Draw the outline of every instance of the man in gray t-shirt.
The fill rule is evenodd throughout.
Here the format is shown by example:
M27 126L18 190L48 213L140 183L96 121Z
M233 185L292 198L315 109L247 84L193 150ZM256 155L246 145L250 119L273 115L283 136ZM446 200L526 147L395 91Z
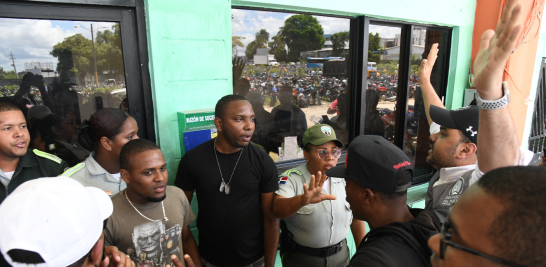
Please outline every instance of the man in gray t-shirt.
M184 252L188 254L200 265L200 259L196 243L190 231L188 226L195 218L184 192L178 188L166 185L168 178L165 161L162 153L154 143L143 139L129 141L121 150L120 157L121 177L127 184L127 188L113 197L114 212L107 222L107 226L104 232L106 246L114 246L127 255L135 262L136 266L163 266L167 264L174 266L170 256L175 255L179 259L183 259Z

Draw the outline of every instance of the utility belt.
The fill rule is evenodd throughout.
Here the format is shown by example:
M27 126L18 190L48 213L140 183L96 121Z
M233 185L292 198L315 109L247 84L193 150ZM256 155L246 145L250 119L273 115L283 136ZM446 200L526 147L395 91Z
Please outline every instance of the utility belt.
M296 251L309 256L325 258L336 254L343 249L343 244L346 239L344 239L338 243L334 245L326 247L320 248L312 248L303 246L296 243L293 238L293 234L287 229L286 224L283 219L281 222L281 231L282 229L280 247L282 257L283 256L295 251Z

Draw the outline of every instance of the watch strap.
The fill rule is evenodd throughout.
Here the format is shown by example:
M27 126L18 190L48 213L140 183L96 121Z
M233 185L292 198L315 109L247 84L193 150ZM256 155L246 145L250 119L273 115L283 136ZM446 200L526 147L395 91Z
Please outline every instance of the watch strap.
M503 94L504 94L502 98L495 100L485 100L480 97L478 93L476 97L476 102L477 106L481 109L488 110L498 109L502 107L507 106L509 103L509 92L508 85L506 81L505 80L502 84Z

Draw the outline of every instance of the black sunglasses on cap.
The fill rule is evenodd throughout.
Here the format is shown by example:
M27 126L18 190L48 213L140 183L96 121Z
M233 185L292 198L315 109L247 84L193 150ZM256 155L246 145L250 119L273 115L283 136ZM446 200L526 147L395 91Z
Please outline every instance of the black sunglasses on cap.
M444 260L445 253L447 246L451 246L458 249L475 255L480 256L499 263L512 267L523 267L523 266L512 263L480 252L475 250L456 243L452 239L452 235L450 231L451 227L451 223L448 216L448 218L442 226L440 237L440 259Z

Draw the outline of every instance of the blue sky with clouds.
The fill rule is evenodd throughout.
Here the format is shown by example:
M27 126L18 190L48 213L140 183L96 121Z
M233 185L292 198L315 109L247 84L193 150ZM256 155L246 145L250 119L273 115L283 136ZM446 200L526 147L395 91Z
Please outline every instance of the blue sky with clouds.
M18 72L23 71L25 63L36 62L53 62L56 67L57 59L49 54L55 44L62 42L65 38L73 35L79 33L91 40L91 33L83 28L74 28L75 25L81 25L90 28L90 24L93 23L94 30L105 27L99 30L110 29L116 23L108 22L91 22L51 20L21 19L0 18L0 66L5 70L13 70L10 54L11 51L15 58L15 62Z

